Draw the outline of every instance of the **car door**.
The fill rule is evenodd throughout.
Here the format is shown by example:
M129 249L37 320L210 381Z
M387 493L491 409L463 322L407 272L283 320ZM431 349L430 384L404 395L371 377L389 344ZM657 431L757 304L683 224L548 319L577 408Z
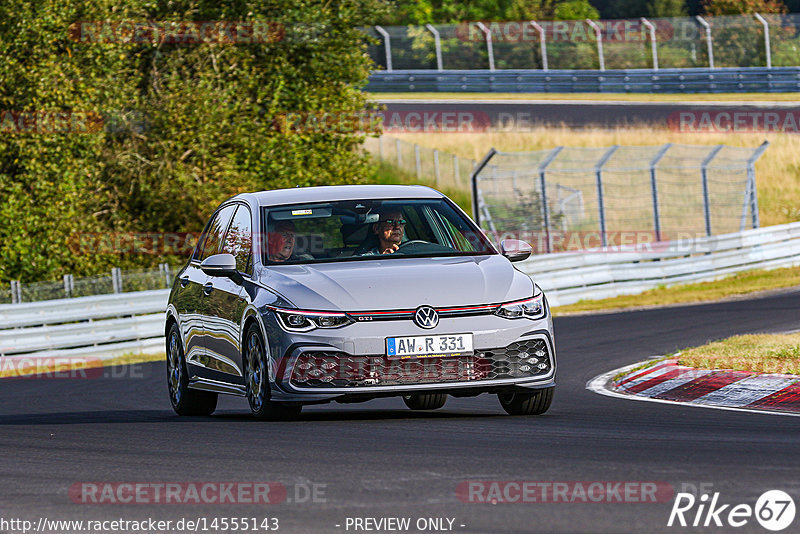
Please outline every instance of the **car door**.
M204 289L205 302L203 316L205 348L210 367L219 372L226 374L225 380L238 382L243 376L241 345L241 321L248 302L248 296L240 282L226 276L209 276ZM222 243L220 252L232 254L236 259L237 270L245 278L252 277L252 226L250 209L244 204L238 204Z
M209 277L200 269L200 265L203 260L220 251L225 232L235 211L236 205L229 205L220 209L212 216L189 264L179 276L179 283L181 287L181 308L176 307L181 318L181 327L186 348L185 352L187 363L201 367L209 367L210 362L205 349L206 330L204 316L206 312ZM192 371L191 375L197 374Z

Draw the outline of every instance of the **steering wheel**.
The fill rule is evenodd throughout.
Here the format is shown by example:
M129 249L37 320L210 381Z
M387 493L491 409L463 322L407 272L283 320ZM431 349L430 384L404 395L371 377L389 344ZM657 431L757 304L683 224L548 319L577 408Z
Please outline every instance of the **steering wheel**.
M397 250L395 251L399 251L406 247L410 245L417 244L429 244L429 242L422 240L411 240L409 241L403 242L403 243L399 245Z

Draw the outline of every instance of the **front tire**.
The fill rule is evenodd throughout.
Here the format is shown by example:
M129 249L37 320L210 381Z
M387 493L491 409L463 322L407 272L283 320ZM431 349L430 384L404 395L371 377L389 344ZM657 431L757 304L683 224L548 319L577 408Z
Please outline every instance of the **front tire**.
M445 405L447 398L447 394L437 393L435 394L416 394L403 396L403 400L407 407L413 410L433 410L441 408Z
M296 418L302 411L302 405L287 405L270 401L270 389L266 349L260 330L256 324L252 324L248 329L245 339L244 361L246 366L245 377L246 393L252 415L259 420L288 420Z
M540 415L545 413L551 405L554 393L554 387L550 387L538 390L532 393L499 393L498 398L503 409L510 415Z
M183 416L207 416L212 414L216 409L218 397L217 393L188 389L188 375L183 346L177 324L173 324L168 332L166 349L167 357L167 380L168 390L172 407L176 414Z

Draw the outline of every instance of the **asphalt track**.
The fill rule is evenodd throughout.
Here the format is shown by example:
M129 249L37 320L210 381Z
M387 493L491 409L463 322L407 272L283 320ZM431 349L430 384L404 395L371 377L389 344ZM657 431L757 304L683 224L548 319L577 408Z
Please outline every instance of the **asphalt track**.
M614 101L611 94L608 100L585 101L577 100L426 100L401 99L383 100L378 97L375 101L384 105L387 118L383 125L391 131L391 113L399 113L402 120L409 113L427 114L453 112L469 113L474 116L473 123L479 127L502 131L520 131L545 125L562 125L572 128L587 128L592 127L613 129L628 126L647 125L659 128L678 128L680 112L690 112L697 117L698 125L703 112L711 113L712 120L719 112L756 114L763 125L763 113L770 111L797 113L800 109L796 102L652 102ZM752 118L742 128L748 131Z
M205 418L179 418L169 409L162 363L133 367L122 378L13 380L0 383L0 519L168 519L206 517L278 517L281 532L345 532L346 517L455 517L454 532L652 532L699 531L693 528L665 527L673 501L654 503L473 504L456 498L457 484L469 480L587 481L664 481L678 491L689 485L720 493L720 503L751 504L766 490L779 489L800 498L800 419L638 402L600 396L585 389L586 382L600 373L647 357L734 334L796 330L800 316L800 289L758 299L556 319L559 364L557 393L551 410L542 417L507 417L493 396L450 400L441 411L413 414L397 399L307 408L299 422L261 423L249 419L244 399L224 398L216 415ZM288 486L291 500L295 489L311 483L325 485L316 502L286 502L274 505L89 505L72 503L67 490L75 483L89 481L130 482L229 481L278 481ZM752 519L737 532L767 532ZM787 532L797 530L800 517Z

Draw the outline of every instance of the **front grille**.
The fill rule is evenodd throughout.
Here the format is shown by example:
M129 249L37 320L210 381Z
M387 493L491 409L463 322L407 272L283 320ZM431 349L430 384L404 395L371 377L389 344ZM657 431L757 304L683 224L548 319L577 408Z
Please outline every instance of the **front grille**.
M383 355L369 356L354 356L343 352L327 351L317 351L305 352L299 356L292 371L291 384L301 388L338 388L387 386L529 378L547 374L551 369L552 364L547 345L543 339L532 339L513 343L503 348L476 351L473 356L396 359L390 359Z

